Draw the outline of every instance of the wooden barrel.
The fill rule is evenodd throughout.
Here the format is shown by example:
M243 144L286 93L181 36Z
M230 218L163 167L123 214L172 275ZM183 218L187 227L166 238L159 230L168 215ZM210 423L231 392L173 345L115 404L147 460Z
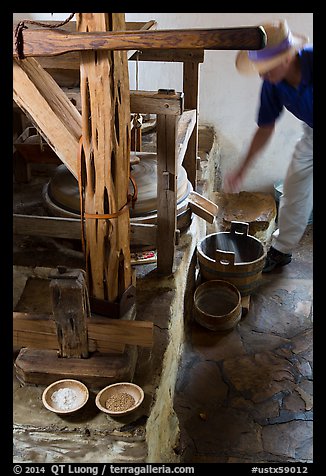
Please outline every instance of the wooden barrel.
M215 331L223 331L232 329L237 325L241 318L242 309L241 304L241 296L239 290L229 282L221 280L211 280L203 283L196 288L194 295L194 318L199 324L208 329Z
M197 255L200 268L201 276L203 280L225 280L235 285L240 292L242 296L250 295L257 287L260 283L266 256L266 253L262 244L259 240L252 236L248 235L249 224L244 222L239 222L233 221L231 224L230 232L224 232L216 233L206 236L197 246Z

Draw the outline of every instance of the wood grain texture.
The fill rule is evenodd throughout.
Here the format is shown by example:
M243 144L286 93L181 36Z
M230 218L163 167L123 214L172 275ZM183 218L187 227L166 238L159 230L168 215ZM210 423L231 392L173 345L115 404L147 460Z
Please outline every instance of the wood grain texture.
M119 31L104 31L100 26L99 14L97 13L98 18L92 18L99 26L95 29L89 29L87 33L78 27L78 16L77 21L78 32L69 33L63 30L53 30L49 29L35 30L28 29L23 31L24 45L24 53L25 57L34 56L54 56L73 51L108 50L118 50L165 49L175 49L238 50L257 50L264 47L266 36L262 27L249 27L206 29L153 30L141 31L122 31L126 29L122 24ZM17 56L15 45L15 36L13 33L13 56Z
M77 178L77 162L78 142L81 135L81 115L52 77L39 64L34 58L28 58L21 61L13 59L13 94L14 100L21 109L27 116L31 117L39 132L50 146L59 158Z
M82 51L81 56L81 89L83 151L81 168L83 172L82 182L85 213L95 215L114 214L120 211L127 202L129 178L130 136L130 102L128 70L126 53L121 51ZM112 302L119 300L123 293L131 284L130 241L129 218L128 208L113 219L103 219L85 218L85 253L89 295L94 298ZM77 18L77 31L100 31L124 29L124 14L116 13L106 14L78 13Z
M87 318L87 328L90 351L97 350L101 352L106 352L110 349L121 349L121 344L136 345L144 347L152 347L153 343L153 323L145 321L135 321L95 317ZM38 335L48 339L52 342L48 347L40 341L43 346L35 345L36 348L51 348L58 349L59 347L55 322L52 315L17 312L13 312L14 347L30 346L31 338L36 339ZM114 347L115 343L119 346Z

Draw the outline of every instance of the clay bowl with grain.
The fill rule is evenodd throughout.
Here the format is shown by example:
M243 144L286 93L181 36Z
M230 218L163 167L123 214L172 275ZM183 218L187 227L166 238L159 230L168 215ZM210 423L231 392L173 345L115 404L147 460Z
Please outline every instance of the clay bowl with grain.
M144 400L144 392L141 387L133 383L127 382L121 382L119 383L112 384L102 389L97 395L95 401L96 405L101 411L110 415L113 417L121 417L129 414L138 408Z
M81 409L86 403L89 397L89 392L87 387L80 381L72 379L63 379L54 382L45 389L42 395L42 402L47 409L55 413L63 415L69 415Z

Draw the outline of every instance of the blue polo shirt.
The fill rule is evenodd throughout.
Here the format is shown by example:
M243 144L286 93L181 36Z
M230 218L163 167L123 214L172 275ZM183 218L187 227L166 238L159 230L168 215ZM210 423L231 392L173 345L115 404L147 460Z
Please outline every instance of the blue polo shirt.
M257 122L258 126L272 124L280 115L284 107L300 120L304 122L313 128L313 45L308 45L298 52L299 56L302 75L301 81L297 88L293 87L283 80L276 84L272 84L264 79L261 90L260 105Z

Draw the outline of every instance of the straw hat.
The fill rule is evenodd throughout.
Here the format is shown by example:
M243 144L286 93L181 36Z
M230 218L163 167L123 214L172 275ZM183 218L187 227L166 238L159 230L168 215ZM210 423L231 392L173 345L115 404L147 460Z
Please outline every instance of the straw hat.
M308 38L309 37L291 32L285 19L274 22L261 25L265 31L267 39L267 43L264 49L252 51L241 51L237 54L236 61L236 67L240 73L248 75L255 74L263 74L279 65L285 59L292 56L308 42Z

